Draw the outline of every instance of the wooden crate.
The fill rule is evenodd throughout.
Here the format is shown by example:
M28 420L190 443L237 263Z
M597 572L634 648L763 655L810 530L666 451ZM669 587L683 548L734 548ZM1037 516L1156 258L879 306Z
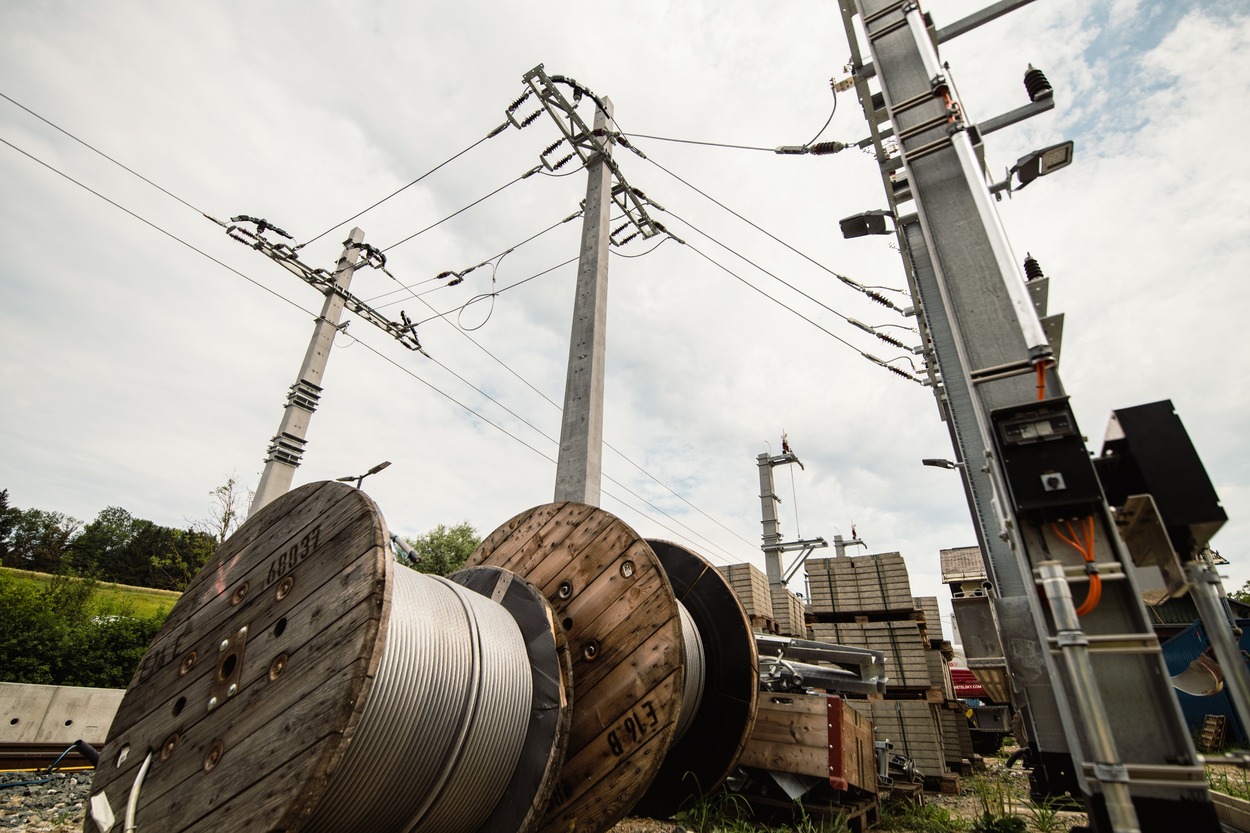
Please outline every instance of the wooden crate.
M796 594L783 587L771 587L771 600L773 617L781 634L806 638L806 628L804 612L804 603Z
M758 616L774 619L773 605L766 574L750 563L743 563L717 567L729 583L749 616Z
M941 687L941 677L936 681L931 679L927 645L921 637L918 623L911 620L896 621L835 623L814 623L811 627L815 639L853 647L870 648L886 653L885 670L888 678L886 686L919 689Z
M877 740L888 740L894 744L894 753L909 756L923 775L930 777L948 774L946 763L946 752L941 729L933 704L921 701L888 700L884 701L846 701L856 710L873 721Z
M901 554L896 552L863 556L809 559L805 566L812 609L818 613L852 613L874 611L910 612L914 607L908 572Z
M844 791L852 788L876 794L876 781L873 725L865 714L847 705L851 702L835 696L761 694L755 722L739 762L743 766L828 779L832 789Z

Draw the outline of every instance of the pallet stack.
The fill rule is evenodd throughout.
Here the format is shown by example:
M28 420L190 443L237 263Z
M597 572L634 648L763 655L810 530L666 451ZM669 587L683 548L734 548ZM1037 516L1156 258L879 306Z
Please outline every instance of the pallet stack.
M765 573L750 563L742 563L717 567L729 583L745 609L754 630L759 632L807 638L804 603L798 595L782 587L770 587Z
M872 555L808 560L806 569L810 601L813 639L885 652L888 679L884 701L850 701L853 706L875 722L879 738L893 741L896 753L910 756L933 787L947 789L970 753L970 737L960 730L963 710L955 699L949 669L950 644L944 641L936 597L913 597L905 563L899 552Z
M717 568L729 583L737 596L749 618L753 629L759 632L770 633L778 633L779 629L773 613L773 604L767 577L760 569L749 563L741 563L723 566Z

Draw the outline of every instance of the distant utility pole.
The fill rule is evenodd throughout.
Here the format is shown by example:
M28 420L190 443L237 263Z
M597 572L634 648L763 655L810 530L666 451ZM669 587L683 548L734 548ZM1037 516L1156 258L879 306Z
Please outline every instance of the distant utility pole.
M610 99L603 98L605 109L596 109L593 131L603 138L599 153L587 165L588 177L570 343L554 499L599 506L601 495L604 379L608 284L609 234L612 181L612 171L606 162L611 153L612 107Z
M815 549L828 547L828 542L822 537L785 542L781 533L779 515L777 508L781 501L775 490L773 470L776 466L797 464L803 469L803 464L793 452L787 450L781 455L762 453L757 456L757 465L759 473L762 526L762 550L765 556L766 574L771 588L784 587L789 580ZM789 570L784 570L782 557L785 552L799 551L800 555L791 565Z
M302 459L309 421L318 404L322 390L322 383L328 359L339 324L352 277L360 254L365 232L353 227L333 275L333 286L327 288L321 314L318 318L296 382L290 387L284 412L277 432L269 445L264 469L249 512L253 514L275 498L289 491L295 471Z
M932 359L931 372L943 418L948 421L993 590L990 620L998 627L1014 693L1023 698L1031 713L1036 772L1071 783L1084 795L1094 830L1128 833L1219 829L1202 768L1182 717L1158 643L1140 597L1131 561L1118 534L1057 371L1054 347L1026 285L994 205L979 151L981 137L1015 118L1012 114L978 125L968 122L936 46L1028 1L1006 0L936 32L915 0L840 0L861 102L868 120L913 294ZM1062 166L1063 146L1039 151L1038 165ZM1042 109L1042 85L1025 77L1034 111ZM854 16L873 56L871 70L862 57ZM1021 171L1022 185L1045 170ZM867 81L874 73L881 89L874 94ZM884 140L892 137L898 152L888 151Z

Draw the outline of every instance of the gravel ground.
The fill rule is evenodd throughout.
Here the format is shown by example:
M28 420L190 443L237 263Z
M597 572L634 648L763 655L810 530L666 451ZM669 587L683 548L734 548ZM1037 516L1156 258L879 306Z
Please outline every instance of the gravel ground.
M22 782L41 781L50 777L31 773L0 773L0 830L19 830L34 833L65 833L82 830L85 804L89 797L90 771L52 774L47 783L16 786Z

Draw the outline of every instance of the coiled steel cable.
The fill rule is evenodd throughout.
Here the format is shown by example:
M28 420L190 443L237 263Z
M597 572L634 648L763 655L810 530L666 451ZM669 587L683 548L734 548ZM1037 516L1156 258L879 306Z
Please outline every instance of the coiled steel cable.
M699 709L705 684L705 658L702 638L697 625L685 606L679 600L678 607L686 659L684 691L681 709L679 714L674 742L682 738L691 724Z
M396 568L394 575L391 617L377 677L350 747L305 830L315 833L392 830L408 833L467 833L477 828L487 817L502 794L519 758L531 709L532 679L523 638L513 618L500 606L445 579Z

